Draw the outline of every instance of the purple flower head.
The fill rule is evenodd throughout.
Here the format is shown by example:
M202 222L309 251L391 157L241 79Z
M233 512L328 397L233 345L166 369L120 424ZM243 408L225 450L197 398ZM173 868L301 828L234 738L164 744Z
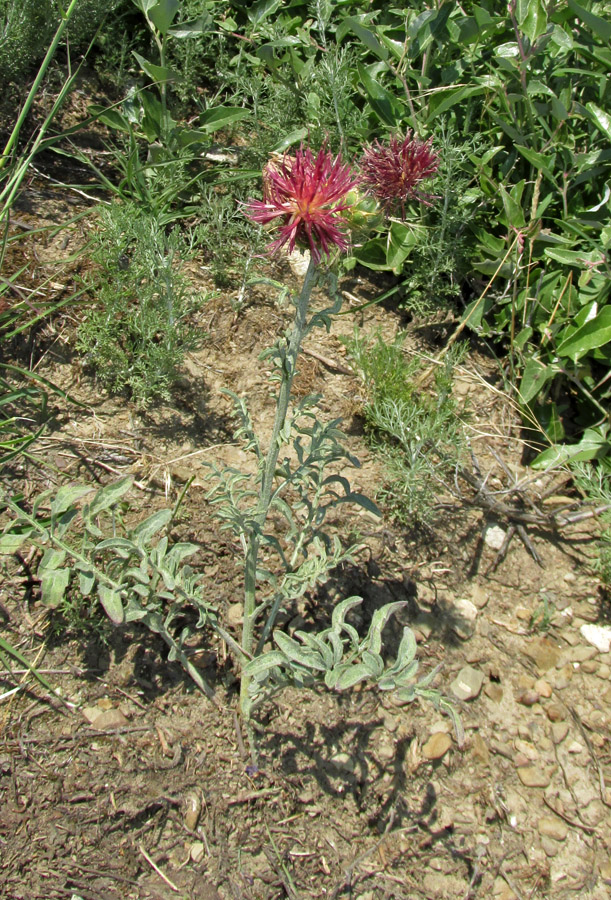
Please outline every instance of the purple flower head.
M434 195L423 193L417 189L418 183L436 173L439 163L439 156L431 147L431 140L424 142L413 136L409 129L403 141L392 135L387 145L383 145L376 141L365 149L361 162L363 184L380 202L389 215L399 209L405 219L405 201L416 199L430 206Z
M270 161L263 170L264 201L251 200L246 204L245 213L250 220L261 225L275 225L278 229L278 237L268 247L269 252L276 252L286 244L290 253L296 246L309 247L314 264L319 264L322 255L329 256L334 246L343 251L348 248L348 238L345 229L345 221L341 214L352 205L347 199L347 195L359 180L338 155L334 158L323 145L315 158L310 149L301 145L294 157L285 154L279 161Z

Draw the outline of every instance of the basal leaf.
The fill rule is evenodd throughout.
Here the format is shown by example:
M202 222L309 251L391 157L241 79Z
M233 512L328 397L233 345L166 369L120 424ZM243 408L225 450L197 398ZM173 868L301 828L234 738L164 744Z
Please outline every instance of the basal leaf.
M222 106L209 109L200 115L199 121L202 132L208 134L235 122L243 120L250 116L250 110L239 107Z
M571 461L585 461L595 459L601 459L607 457L611 451L611 443L608 438L606 428L586 429L579 443L571 445L553 446L539 454L531 464L531 468L543 470L565 464Z
M212 18L207 14L200 16L196 19L173 26L168 29L168 34L179 39L183 39L203 34L210 30L213 24Z
M345 690L364 680L371 678L370 670L364 664L360 663L354 665L350 665L343 670L335 682L335 689L339 691Z
M128 120L116 109L109 108L94 104L88 107L88 114L108 127L127 133L130 133L131 128Z
M43 604L49 608L54 609L58 607L63 601L70 579L70 569L45 569L41 576L41 599Z
M102 606L112 622L118 625L124 623L125 615L120 592L114 590L102 584L98 584L98 596Z

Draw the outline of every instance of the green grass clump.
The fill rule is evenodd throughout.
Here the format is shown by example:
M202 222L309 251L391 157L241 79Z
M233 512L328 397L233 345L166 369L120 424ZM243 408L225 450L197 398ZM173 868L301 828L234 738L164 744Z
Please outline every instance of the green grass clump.
M132 204L116 204L103 211L94 243L93 259L99 266L91 287L94 305L79 329L77 345L103 387L113 393L126 392L138 405L146 406L156 397L168 399L185 352L195 346L198 338L191 317L206 299L194 291L184 272L184 264L194 253L192 242L175 228L169 231L161 226L153 216Z
M444 484L457 464L465 445L463 430L457 403L451 394L453 369L463 352L459 349L447 355L445 363L439 366L435 376L435 389L432 394L420 392L414 386L421 367L419 358L408 359L404 349L405 334L388 343L378 334L372 339L356 333L346 344L365 385L366 395L363 412L371 445L384 457L388 478L378 497L402 524L431 524L435 517L435 507Z
M593 561L593 567L607 590L611 589L611 463L608 457L597 462L574 462L571 466L576 485L599 513L596 517L601 527L596 547L596 554Z

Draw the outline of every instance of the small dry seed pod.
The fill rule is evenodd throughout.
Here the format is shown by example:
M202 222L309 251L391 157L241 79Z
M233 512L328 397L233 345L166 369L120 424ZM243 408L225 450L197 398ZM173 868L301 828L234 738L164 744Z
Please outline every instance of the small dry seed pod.
M185 797L183 802L184 818L184 823L187 829L191 831L195 831L200 817L202 805L201 795L195 791L190 791Z

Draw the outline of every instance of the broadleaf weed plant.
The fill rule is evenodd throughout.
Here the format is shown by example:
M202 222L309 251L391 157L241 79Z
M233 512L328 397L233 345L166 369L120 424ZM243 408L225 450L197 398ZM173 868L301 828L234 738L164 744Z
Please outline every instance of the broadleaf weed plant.
M320 633L298 632L292 637L273 627L278 613L318 582L324 582L333 568L354 556L361 546L358 540L346 547L325 531L326 514L347 502L376 513L376 507L365 496L352 491L348 479L328 469L339 462L357 463L343 447L337 421L321 424L316 411L316 396L297 402L291 396L302 340L316 327L327 326L340 305L330 264L325 272L322 262L333 263L349 246L349 216L357 198L361 177L323 145L317 155L302 145L293 155L269 162L263 172L264 198L247 203L244 214L275 232L269 251L306 249L310 260L300 293L291 299L296 311L291 329L264 357L273 360L273 379L278 385L275 421L266 447L256 434L245 400L234 396L240 423L237 435L258 461L255 479L233 468L212 471L214 485L209 496L225 526L239 539L244 555L244 607L240 651L240 712L256 757L251 715L256 706L287 684L301 686L323 682L329 689L342 690L368 679L384 690L396 690L405 701L426 695L453 714L452 706L430 687L435 671L416 683L416 644L411 630L405 627L395 663L387 667L382 656L382 630L389 617L405 604L392 603L375 612L365 638L345 619L362 598L348 597L335 607L330 627ZM311 309L311 295L316 286L326 289L332 303L321 311ZM263 550L276 553L281 575L262 565ZM282 541L267 520L282 518L286 526ZM275 650L268 642L273 635ZM265 581L270 588L260 590Z

